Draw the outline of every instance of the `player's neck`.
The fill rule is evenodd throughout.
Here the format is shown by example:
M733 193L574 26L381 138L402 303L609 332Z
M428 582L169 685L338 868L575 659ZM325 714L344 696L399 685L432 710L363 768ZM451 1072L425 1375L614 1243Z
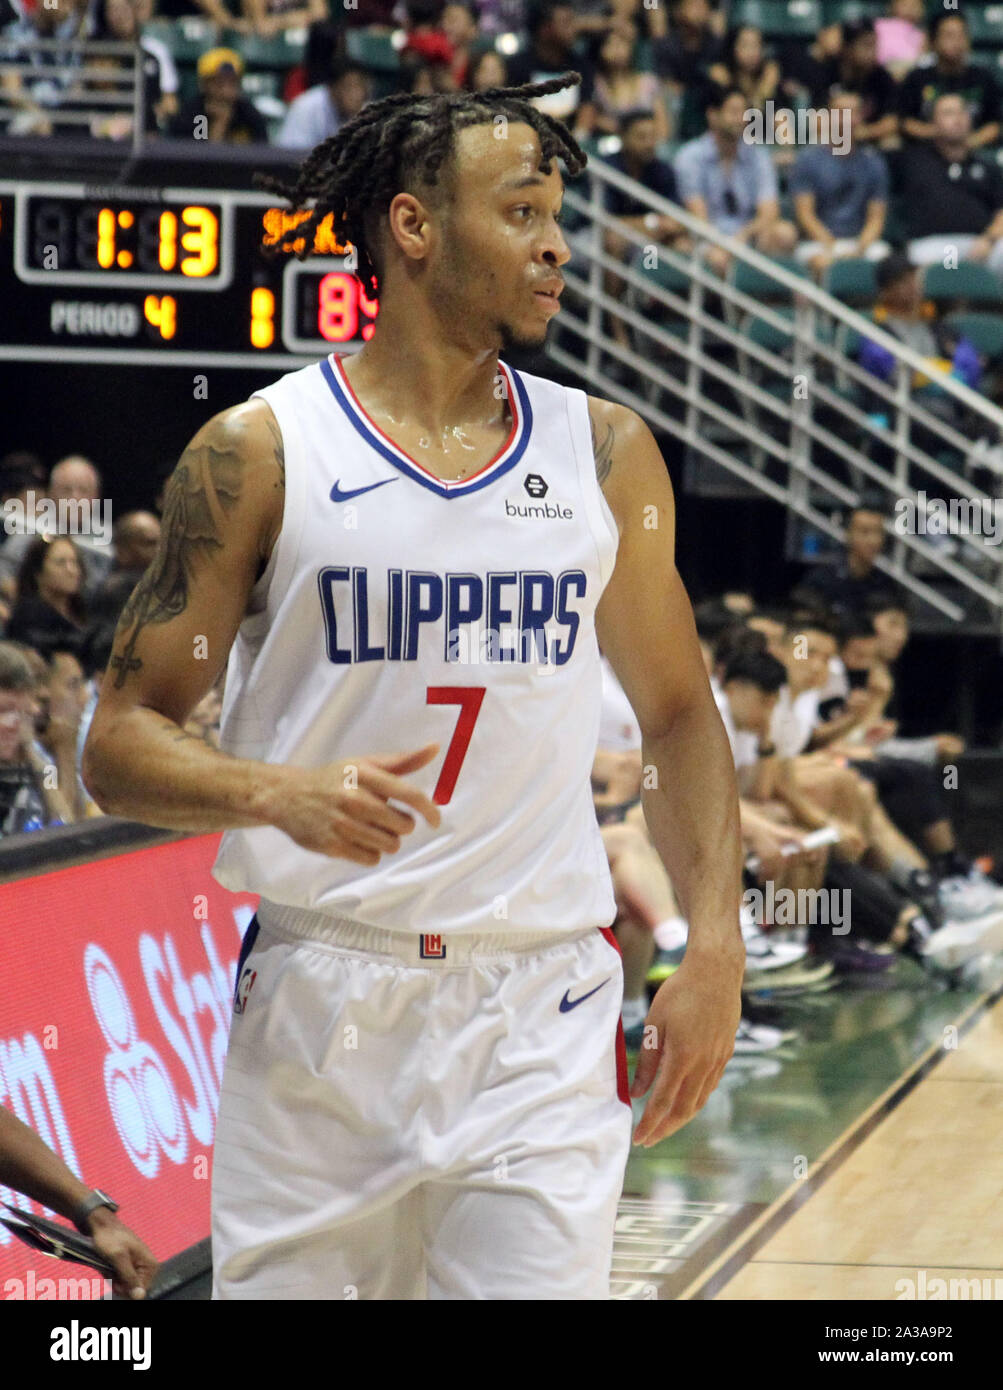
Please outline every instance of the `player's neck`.
M473 357L469 352L447 345L431 352L426 344L383 323L383 333L378 328L371 340L354 356L346 357L343 364L348 379L360 403L371 414L383 414L402 424L419 427L436 437L457 426L487 423L503 414L504 399L498 388L499 369L497 351L485 351Z

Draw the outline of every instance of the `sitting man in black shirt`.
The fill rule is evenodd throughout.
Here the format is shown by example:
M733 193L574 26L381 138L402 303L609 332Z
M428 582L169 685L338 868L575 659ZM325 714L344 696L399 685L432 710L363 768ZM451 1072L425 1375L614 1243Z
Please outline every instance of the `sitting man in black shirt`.
M945 94L937 97L932 106L933 141L908 147L902 155L903 208L909 255L915 265L948 264L947 255L953 253L960 259L983 263L1003 277L1003 174L994 162L970 152L971 117L960 94Z
M35 678L28 660L14 643L0 642L0 837L73 821L74 812L64 793L53 785L55 768L43 757L35 739L34 720L38 707L34 696Z
M845 557L834 565L818 569L803 580L798 589L809 591L823 603L825 607L838 616L861 611L876 594L893 592L897 587L894 580L875 566L875 561L881 553L884 543L884 516L874 504L862 504L852 508L847 525Z
M1001 95L999 84L989 69L969 62L970 44L967 22L961 14L948 10L937 13L930 22L930 35L933 57L922 60L904 79L901 89L900 110L903 134L912 141L927 142L936 140L937 132L933 114L934 105L942 95L951 94L960 96L971 118L967 143L970 150L997 143L1000 139Z

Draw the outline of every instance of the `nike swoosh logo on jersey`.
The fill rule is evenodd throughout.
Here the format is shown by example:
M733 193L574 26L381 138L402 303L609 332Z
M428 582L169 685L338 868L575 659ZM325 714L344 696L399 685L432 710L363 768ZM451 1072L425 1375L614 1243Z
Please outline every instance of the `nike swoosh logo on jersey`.
M569 1000L569 991L566 991L560 1003L559 1008L560 1012L566 1012L573 1009L596 993L600 989L609 981L609 976L601 984L585 994L574 1000Z
M398 478L389 478L362 487L349 490L342 490L339 485L340 480L336 481L331 490L330 495L331 500L335 502L343 502L390 482L398 481Z

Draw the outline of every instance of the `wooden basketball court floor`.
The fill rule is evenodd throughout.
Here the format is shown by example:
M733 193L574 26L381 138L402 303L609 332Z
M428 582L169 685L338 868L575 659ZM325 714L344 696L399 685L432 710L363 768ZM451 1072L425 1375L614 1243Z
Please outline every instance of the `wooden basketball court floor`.
M842 982L830 992L787 1001L758 1017L797 1030L798 1038L774 1053L734 1059L704 1111L684 1129L651 1150L632 1149L618 1218L611 1290L615 1299L898 1300L941 1297L1003 1299L1003 960L984 968L975 987L952 989L903 959L887 977Z

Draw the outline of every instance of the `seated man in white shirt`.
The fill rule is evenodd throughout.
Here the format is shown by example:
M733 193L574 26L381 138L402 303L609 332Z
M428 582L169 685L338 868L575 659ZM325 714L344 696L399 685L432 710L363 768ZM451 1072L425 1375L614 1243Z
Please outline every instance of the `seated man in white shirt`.
M333 59L327 81L310 88L292 101L287 111L275 143L283 148L302 149L312 148L337 133L341 126L356 116L372 97L370 74L362 65L337 56Z

